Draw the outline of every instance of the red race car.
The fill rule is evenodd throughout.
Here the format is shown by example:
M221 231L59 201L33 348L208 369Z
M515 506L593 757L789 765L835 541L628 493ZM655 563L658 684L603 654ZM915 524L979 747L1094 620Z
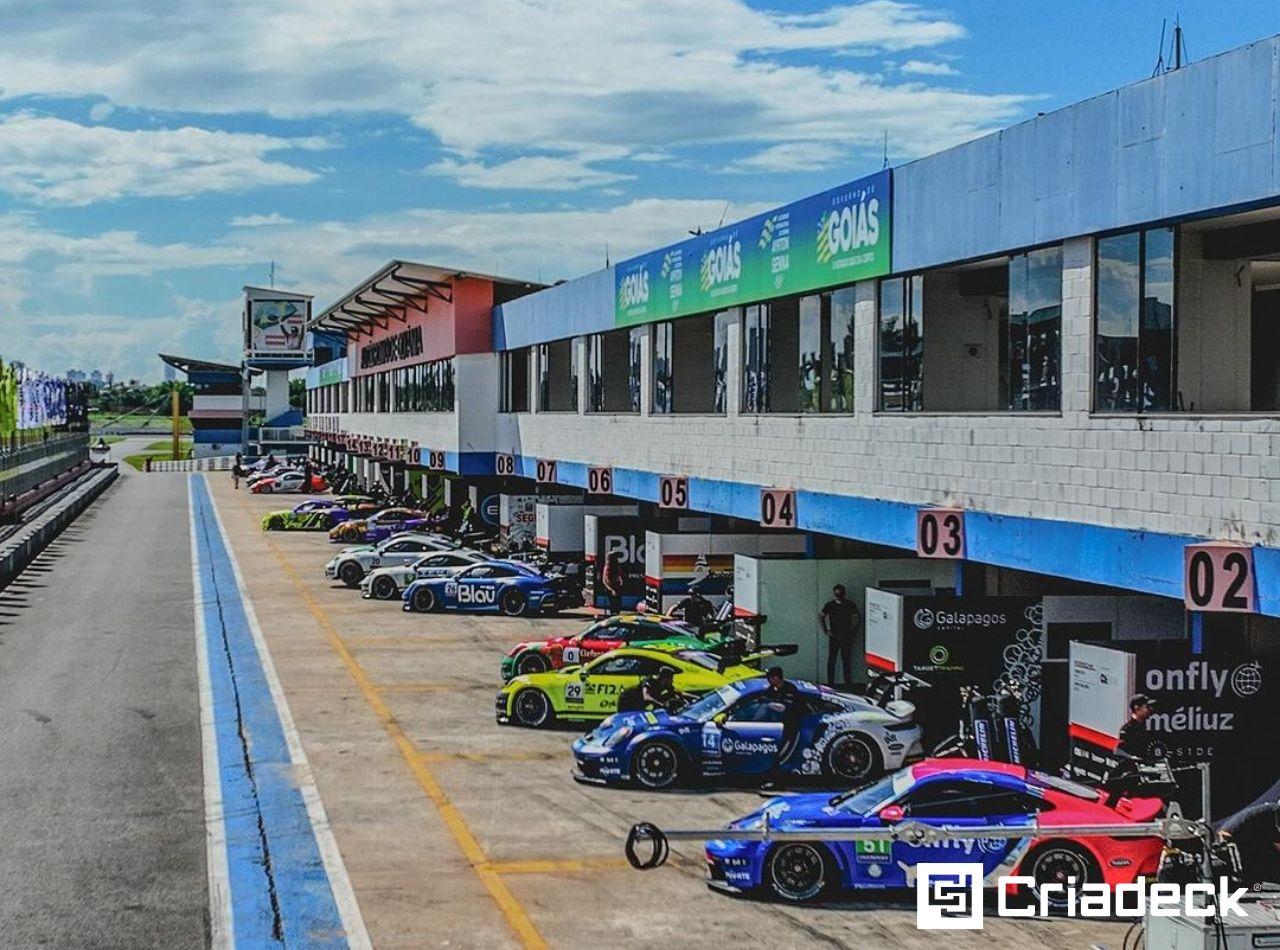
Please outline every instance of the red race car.
M304 472L293 470L259 480L250 485L250 492L261 494L288 493L298 493L304 490L305 477ZM316 473L311 476L310 492L322 492L327 491L328 485L325 479Z

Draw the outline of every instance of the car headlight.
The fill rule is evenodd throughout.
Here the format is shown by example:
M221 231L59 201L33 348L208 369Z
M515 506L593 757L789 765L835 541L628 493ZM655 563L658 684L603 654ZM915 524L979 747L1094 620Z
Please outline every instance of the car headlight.
M757 830L763 827L764 823L764 819L762 814L757 815L739 822L735 822L731 825L732 830L750 831Z
M634 729L629 726L625 726L616 730L605 740L604 745L607 747L613 747L618 745L630 738L634 733Z

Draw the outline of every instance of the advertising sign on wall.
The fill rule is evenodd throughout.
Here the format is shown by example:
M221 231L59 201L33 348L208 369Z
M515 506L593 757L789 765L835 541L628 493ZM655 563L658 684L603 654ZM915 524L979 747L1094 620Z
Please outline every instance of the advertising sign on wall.
M720 309L734 305L830 287L890 273L891 221L891 174L885 170L760 215L620 263L615 267L615 324L625 326Z
M518 495L502 494L499 501L500 535L504 541L515 547L532 546L534 542L536 522L536 511L537 495Z
M1128 703L1134 691L1134 655L1128 652L1094 644L1072 641L1069 647L1068 733L1070 741L1070 764L1074 774L1095 782L1102 781L1115 764L1112 754L1118 741L1120 728L1129 716Z
M19 375L17 386L18 414L17 428L25 430L40 428L46 426L66 424L66 381L43 373L24 368Z
M304 358L306 349L306 334L305 327L309 314L309 302L304 300L286 299L251 299L247 301L248 313L248 345L251 352L261 355Z
M611 556L616 557L623 576L623 607L630 609L645 597L644 571L646 524L651 523L638 517L626 516L606 516L589 514L584 517L584 540L586 564L584 575L585 590L591 603L600 607L608 606L608 597L598 581L607 559Z
M18 371L13 367L0 361L0 438L8 439L15 433L18 427L19 416L18 399Z

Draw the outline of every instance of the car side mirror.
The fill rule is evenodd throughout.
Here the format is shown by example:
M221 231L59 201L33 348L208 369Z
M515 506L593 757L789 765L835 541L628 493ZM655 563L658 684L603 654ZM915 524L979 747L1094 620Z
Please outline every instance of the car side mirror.
M904 809L900 806L895 804L884 807L878 814L879 819L886 824L894 824L903 820L905 814Z
M723 725L728 719L728 711L723 711L716 714L715 715L712 720L716 725Z

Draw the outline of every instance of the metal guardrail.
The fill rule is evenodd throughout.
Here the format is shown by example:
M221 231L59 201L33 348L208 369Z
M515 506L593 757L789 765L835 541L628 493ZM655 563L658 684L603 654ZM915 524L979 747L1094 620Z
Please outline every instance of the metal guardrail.
M5 538L0 545L0 590L20 572L73 520L118 477L118 469L114 466L96 470L66 498L60 501L51 509L37 516L28 524L23 524L17 532Z
M87 461L89 436L85 433L72 433L53 437L40 443L0 452L0 498L20 495L48 480Z
M235 456L211 456L207 457L170 461L152 460L146 471L151 472L185 472L208 471L230 471L235 461Z

